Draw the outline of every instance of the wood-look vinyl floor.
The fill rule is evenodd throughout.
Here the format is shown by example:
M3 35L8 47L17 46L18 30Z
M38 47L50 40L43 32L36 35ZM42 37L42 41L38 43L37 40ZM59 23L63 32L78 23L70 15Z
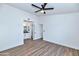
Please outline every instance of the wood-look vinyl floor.
M79 55L79 51L71 48L66 47L52 43L42 40L27 40L26 39L25 44L18 46L14 48L13 48L0 52L0 56L78 56Z

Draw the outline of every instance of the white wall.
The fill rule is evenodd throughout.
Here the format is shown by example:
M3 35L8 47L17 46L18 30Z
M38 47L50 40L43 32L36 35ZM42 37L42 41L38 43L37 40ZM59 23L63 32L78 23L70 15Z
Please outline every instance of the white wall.
M55 13L55 15L41 16L39 17L40 23L43 23L44 29L42 30L46 31L44 33L44 40L45 40L56 43L62 45L77 49L79 49L79 13L69 13L65 14L60 14L56 15Z
M23 44L23 37L24 39L23 34L23 20L28 19L26 18L30 18L34 23L36 27L38 23L38 22L37 18L38 19L35 15L33 15L18 9L10 6L8 5L2 4L4 5L0 5L0 51L1 51L17 46ZM34 34L38 36L34 37L37 39L38 37L39 39L39 37L38 33ZM37 33L37 30L35 27L36 30L35 30Z

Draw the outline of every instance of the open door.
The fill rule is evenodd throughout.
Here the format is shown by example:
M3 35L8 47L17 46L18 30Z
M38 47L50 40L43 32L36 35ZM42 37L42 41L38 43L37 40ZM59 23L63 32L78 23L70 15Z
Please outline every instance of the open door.
M39 29L40 27L40 37L43 41L43 24L40 24Z

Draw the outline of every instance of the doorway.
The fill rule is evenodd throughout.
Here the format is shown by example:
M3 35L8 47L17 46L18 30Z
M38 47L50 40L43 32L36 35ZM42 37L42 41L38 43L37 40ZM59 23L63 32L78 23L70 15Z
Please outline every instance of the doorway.
M24 40L27 39L33 40L33 22L28 20L24 20L24 24L23 28L24 28L23 32L24 36Z
M43 40L43 24L39 24L39 26L40 32L39 30L40 34L40 39Z

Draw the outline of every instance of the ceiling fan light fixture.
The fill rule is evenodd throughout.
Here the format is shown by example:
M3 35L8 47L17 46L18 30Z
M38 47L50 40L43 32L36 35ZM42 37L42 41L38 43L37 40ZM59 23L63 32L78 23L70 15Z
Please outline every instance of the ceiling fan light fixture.
M39 9L40 10L35 11L35 13L39 12L43 14L46 14L46 10L53 10L55 8L45 8L47 4L48 3L45 3L40 6L42 7L40 7L36 5L32 4L32 6Z
M39 12L43 13L46 11L42 10Z

